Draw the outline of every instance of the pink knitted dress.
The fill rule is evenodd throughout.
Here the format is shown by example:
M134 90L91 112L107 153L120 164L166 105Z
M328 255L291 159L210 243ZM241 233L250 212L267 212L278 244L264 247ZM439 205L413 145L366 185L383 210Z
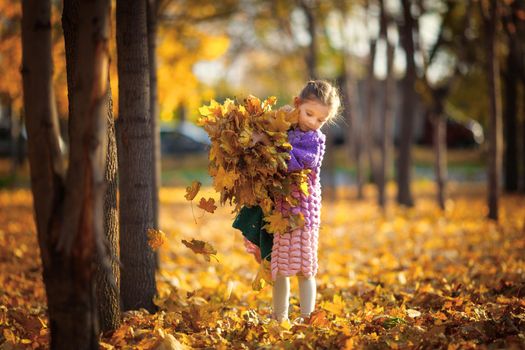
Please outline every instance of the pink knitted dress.
M288 132L289 141L293 148L290 152L291 158L288 162L288 171L291 172L303 169L312 169L308 177L309 194L307 197L296 188L292 192L292 196L299 199L299 204L295 207L291 207L285 202L278 198L275 202L276 208L286 215L291 212L295 214L302 212L305 218L305 224L303 228L281 234L274 235L271 257L271 270L272 280L276 279L277 274L285 276L302 275L306 277L316 276L318 268L318 261L317 257L321 202L320 168L325 150L325 135L319 130L304 132L297 128ZM257 261L261 262L260 248L245 238L244 239L246 250L254 255Z

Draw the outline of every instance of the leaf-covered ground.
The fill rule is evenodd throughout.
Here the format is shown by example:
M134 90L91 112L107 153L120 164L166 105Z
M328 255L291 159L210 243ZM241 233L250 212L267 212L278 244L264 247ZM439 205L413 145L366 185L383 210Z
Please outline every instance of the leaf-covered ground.
M499 225L484 219L486 212L484 186L451 185L452 197L445 212L440 212L434 203L432 183L418 183L415 187L417 206L410 210L391 205L383 215L374 203L372 188L368 189L366 201L356 201L352 191L340 190L338 202L324 202L319 255L318 291L316 308L310 324L279 324L269 320L272 287L268 286L259 292L252 290L251 284L259 265L244 251L240 233L231 228L232 215L228 206L210 214L194 207L197 225L193 219L191 206L184 197L185 188L164 188L161 193L161 226L168 239L161 248L162 268L158 276L160 312L152 316L140 311L127 313L120 329L102 337L102 348L152 348L177 349L188 347L218 349L282 348L286 349L417 348L525 348L525 197L504 196L501 201L501 220ZM0 349L46 348L48 332L45 314L45 295L42 282L29 191L0 191ZM195 254L180 241L193 238L210 242L218 251L217 258L207 262L202 255ZM297 280L292 280L291 321L299 315Z

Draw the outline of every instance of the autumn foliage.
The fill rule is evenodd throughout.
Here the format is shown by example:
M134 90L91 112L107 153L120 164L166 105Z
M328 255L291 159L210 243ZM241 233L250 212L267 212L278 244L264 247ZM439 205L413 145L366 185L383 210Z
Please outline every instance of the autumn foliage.
M349 200L356 194L340 189L338 202L323 202L319 257L318 292L315 310L309 324L281 325L269 320L271 309L271 288L267 287L258 292L252 289L251 282L259 267L252 257L244 251L241 234L231 227L231 208L219 207L214 215L203 215L195 225L182 188L164 188L161 192L161 223L167 239L161 247L161 269L157 276L160 311L152 315L144 311L127 312L119 329L102 337L102 349L126 348L207 348L220 349L245 348L313 348L336 349L369 348L523 348L522 335L525 331L525 281L523 277L525 248L523 196L503 196L501 224L484 220L486 208L483 188L451 185L453 196L444 213L438 209L431 196L432 183L418 183L415 188L419 195L417 207L409 210L392 205L384 216L373 202L374 195L368 187L365 201ZM48 337L45 296L29 191L0 191L0 348L48 348ZM297 282L292 278L291 319L299 315ZM218 258L206 261L200 253L212 252ZM214 194L213 188L201 188L206 197ZM194 250L188 248L181 240L185 240Z
M290 157L289 152L292 147L288 140L287 130L297 122L297 110L285 108L272 110L277 98L271 97L263 101L250 95L241 104L228 98L222 105L213 100L210 104L199 109L202 116L198 122L210 136L211 142L209 153L209 173L213 178L214 189L220 194L220 203L234 204L236 213L244 206L260 205L264 214L268 233L281 233L304 225L304 216L299 213L286 218L274 207L275 198L281 198L293 207L297 205L297 199L291 195L293 187L298 188L306 195L308 194L307 175L309 170L298 171L287 173L287 161ZM260 135L266 138L268 142L255 142Z

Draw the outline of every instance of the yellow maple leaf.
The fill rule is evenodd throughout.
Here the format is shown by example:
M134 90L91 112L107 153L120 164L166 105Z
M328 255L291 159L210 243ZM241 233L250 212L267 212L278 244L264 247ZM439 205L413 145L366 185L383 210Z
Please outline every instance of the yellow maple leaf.
M161 246L163 245L166 240L166 236L164 232L160 230L152 229L154 228L149 228L147 231L148 243L150 247L154 250L156 250Z
M263 227L270 233L278 234L286 232L288 230L289 224L288 219L283 217L281 213L277 211L274 211L274 213L270 215L265 217L264 219L267 223Z
M224 189L231 189L235 186L235 182L239 177L240 175L234 171L226 171L223 167L219 167L218 171L214 178L214 186L216 190L220 192Z
M271 131L282 132L286 132L290 127L291 123L286 120L286 116L287 114L283 111L276 111L278 112L274 113L273 118L269 118L269 123L270 129Z

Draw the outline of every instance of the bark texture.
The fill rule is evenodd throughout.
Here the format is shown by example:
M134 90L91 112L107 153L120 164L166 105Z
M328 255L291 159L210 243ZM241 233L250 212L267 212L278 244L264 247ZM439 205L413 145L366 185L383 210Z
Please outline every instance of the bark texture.
M153 227L152 193L153 145L150 115L150 82L148 56L147 5L145 1L135 2L119 0L116 7L119 87L119 114L116 125L117 135L120 200L120 216L121 280L121 292L122 306L124 310L136 310L142 307L151 312L156 310L153 300L156 293L155 274L155 258L147 239L147 230Z

